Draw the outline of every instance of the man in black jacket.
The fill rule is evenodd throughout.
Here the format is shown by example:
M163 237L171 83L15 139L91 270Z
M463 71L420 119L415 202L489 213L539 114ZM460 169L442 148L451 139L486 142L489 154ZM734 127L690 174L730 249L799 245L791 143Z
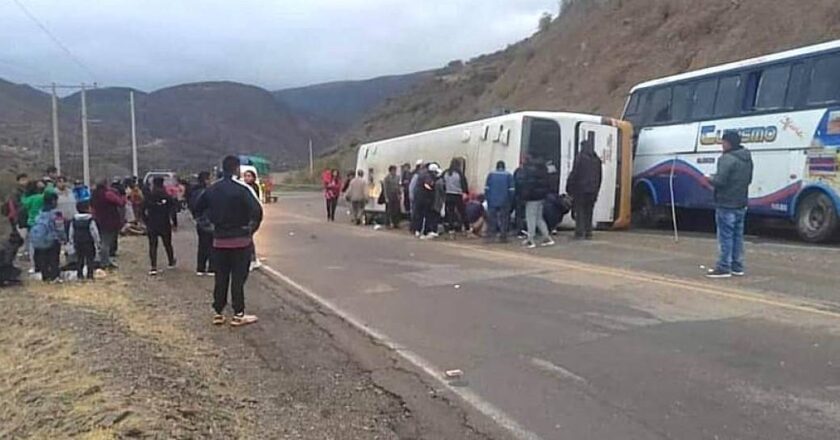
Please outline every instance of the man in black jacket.
M213 308L215 312L213 325L222 325L226 321L223 312L227 302L229 288L234 315L229 325L236 327L257 322L257 316L245 314L244 285L248 277L253 234L258 230L263 218L262 206L253 193L245 184L233 178L240 173L240 162L236 156L226 156L222 162L223 178L205 190L196 203L194 213L200 216L206 213L213 226L213 260L216 271Z
M212 260L213 226L206 212L198 215L195 209L199 198L209 186L210 176L210 172L203 171L198 174L198 183L191 189L188 201L188 206L195 222L198 241L196 273L199 276L205 276L215 273Z
M158 237L162 241L167 255L170 270L176 266L176 261L172 244L172 231L177 228L177 203L165 190L163 177L154 177L152 184L152 189L149 195L144 200L142 207L142 216L147 229L147 234L149 241L150 270L149 275L154 276L158 274L157 265Z
M736 131L726 131L722 138L723 153L717 163L717 172L711 179L711 184L714 189L714 197L716 208L716 222L720 253L716 267L706 275L711 278L725 278L744 275L744 231L749 189L753 176L753 163L750 152L741 145L741 137Z
M566 191L573 199L575 219L575 238L580 239L584 238L588 240L592 238L593 212L602 181L602 162L594 150L594 143L590 140L584 140L581 144L581 150L575 159L572 170L567 180Z

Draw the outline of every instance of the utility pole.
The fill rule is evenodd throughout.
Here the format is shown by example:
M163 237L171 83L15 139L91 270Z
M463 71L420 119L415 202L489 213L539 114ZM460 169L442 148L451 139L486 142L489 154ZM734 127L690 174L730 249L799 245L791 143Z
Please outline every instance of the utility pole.
M314 177L314 164L313 147L311 137L309 140L309 152L310 172L310 177Z
M91 183L90 180L89 157L88 121L87 117L86 96L86 87L84 83L81 86L81 107L82 129L82 137L83 149L82 153L83 157L83 170L84 184L90 187Z
M131 129L132 151L132 165L133 177L138 177L138 168L137 145L136 129L135 108L135 103L134 92L132 89L130 92L131 122Z
M52 121L53 141L54 165L56 168L59 175L61 175L60 145L59 140L58 113L58 102L56 90L56 84L52 83L51 87L52 95Z

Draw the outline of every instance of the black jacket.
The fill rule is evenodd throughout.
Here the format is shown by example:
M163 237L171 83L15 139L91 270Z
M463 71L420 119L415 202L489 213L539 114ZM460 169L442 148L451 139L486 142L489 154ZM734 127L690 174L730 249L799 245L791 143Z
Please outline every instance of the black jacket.
M714 198L716 207L730 209L741 209L748 206L748 190L753 178L753 163L750 151L740 146L723 154L718 160L717 167L717 172L711 181L714 191Z
M530 163L525 165L522 169L518 183L521 188L521 196L524 201L539 201L544 200L550 191L549 184L549 178L547 169L545 164Z
M199 197L194 209L194 215L203 216L205 212L214 227L213 233L215 238L232 238L247 237L257 231L262 221L263 215L262 207L252 190L246 184L233 180L230 176L226 176L221 180L216 182L205 190Z
M177 202L162 189L154 189L144 200L142 206L142 216L148 229L152 231L166 231L177 225L177 218L178 206Z
M597 195L600 191L602 180L602 160L593 152L581 152L575 159L572 170L567 180L566 188L566 192L572 196L579 195Z

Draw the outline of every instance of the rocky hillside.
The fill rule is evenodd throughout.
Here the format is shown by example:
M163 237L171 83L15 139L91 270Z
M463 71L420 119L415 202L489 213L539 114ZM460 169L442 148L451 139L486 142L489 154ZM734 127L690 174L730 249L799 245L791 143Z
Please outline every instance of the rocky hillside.
M464 64L453 63L405 96L389 101L341 139L340 146L346 151L359 142L384 138L487 116L500 109L520 110L527 109L563 110L620 115L626 94L633 85L645 80L804 45L840 38L840 11L836 0L706 0L568 0L564 13L545 30L500 52L475 58Z
M339 131L348 128L362 119L368 112L382 104L388 99L407 93L417 84L432 77L433 72L419 72L411 74L387 76L360 81L344 81L319 84L304 87L280 90L273 93L275 97L297 113L312 115L323 121L327 121Z

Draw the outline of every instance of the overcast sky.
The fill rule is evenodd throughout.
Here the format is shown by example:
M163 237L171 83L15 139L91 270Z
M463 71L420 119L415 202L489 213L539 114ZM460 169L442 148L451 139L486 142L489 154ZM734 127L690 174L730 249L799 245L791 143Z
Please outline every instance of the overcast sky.
M558 0L202 0L0 0L0 78L29 83L97 81L106 86L130 86L148 90L186 82L209 80L232 80L274 89L335 80L360 79L439 67L452 60L469 58L499 49L534 33L542 12L557 13ZM94 74L93 78L24 14L16 2L21 3Z

